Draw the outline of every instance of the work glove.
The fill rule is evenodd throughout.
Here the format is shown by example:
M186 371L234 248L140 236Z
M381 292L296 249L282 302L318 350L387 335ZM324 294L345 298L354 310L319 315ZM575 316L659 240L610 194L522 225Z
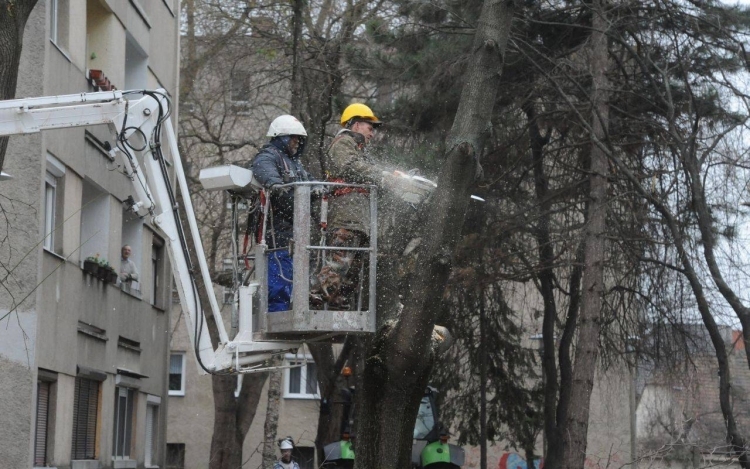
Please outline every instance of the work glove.
M282 193L286 192L291 188L289 187L282 187L282 184L281 184L275 183L277 184L272 184L268 186L268 190L271 192Z
M311 194L318 197L322 196L328 193L327 189L325 186L321 185L316 185L311 187Z

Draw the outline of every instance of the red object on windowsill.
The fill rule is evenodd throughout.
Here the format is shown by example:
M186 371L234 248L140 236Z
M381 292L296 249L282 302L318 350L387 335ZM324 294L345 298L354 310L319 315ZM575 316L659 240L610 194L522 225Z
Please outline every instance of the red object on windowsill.
M89 84L100 91L112 91L118 89L110 81L105 75L102 70L94 69L90 69L88 74L88 78Z

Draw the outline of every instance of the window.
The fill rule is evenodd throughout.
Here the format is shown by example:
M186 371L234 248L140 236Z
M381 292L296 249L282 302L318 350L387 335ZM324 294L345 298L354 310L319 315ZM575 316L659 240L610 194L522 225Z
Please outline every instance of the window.
M127 209L123 209L122 214L122 233L121 248L126 245L130 246L131 250L130 261L132 261L138 274L141 274L143 270L143 248L144 222L138 215ZM126 282L121 282L121 288L125 291L141 298L141 287L139 281L133 280Z
M69 21L69 0L50 0L50 40L61 48L67 48L68 25Z
M57 23L58 19L58 0L50 0L50 38L53 42L57 42L58 31L58 27Z
M74 394L73 413L73 426L71 459L96 459L95 449L96 443L97 416L99 404L99 390L100 382L82 377L76 377Z
M293 458L299 465L301 469L315 469L315 447L310 447L296 446L293 451Z
M185 353L174 353L170 355L169 384L169 395L174 396L185 396Z
M167 469L184 469L185 451L185 443L167 443L166 448L167 451L165 464Z
M130 455L134 402L135 400L135 390L117 386L115 394L115 401L113 459L129 459Z
M51 252L61 252L61 243L56 231L58 214L61 207L61 201L59 197L61 193L59 189L60 183L65 173L65 165L48 152L47 159L47 170L45 176L44 203L44 240L43 245L45 249Z
M433 429L435 425L435 417L429 397L425 396L421 400L417 418L415 424L413 435L414 439L424 439Z
M39 380L37 388L37 403L35 429L34 456L34 466L38 467L47 466L47 461L48 422L50 398L51 382Z
M232 70L230 74L229 93L229 97L232 105L242 108L246 107L251 99L252 82L253 74L243 70Z
M46 250L54 252L55 238L57 190L57 179L47 170L45 178L44 215L44 247Z
M287 364L291 367L285 369L285 377L284 398L318 399L319 397L317 374L316 364L310 360L309 355L305 365L305 360L296 355L289 354L286 357Z
M145 450L145 467L154 466L157 460L156 456L158 429L159 406L148 402L146 412Z
M151 302L154 306L161 307L163 306L163 299L161 269L163 254L163 249L164 243L154 235L152 246L152 257L151 261L152 273L152 289L151 287L152 295Z
M231 305L234 301L235 295L232 289L233 288L223 287L223 304L227 305Z

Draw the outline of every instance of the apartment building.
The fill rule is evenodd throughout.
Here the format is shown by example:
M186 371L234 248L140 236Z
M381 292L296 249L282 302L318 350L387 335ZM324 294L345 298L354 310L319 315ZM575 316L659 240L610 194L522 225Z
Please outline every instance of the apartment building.
M210 376L199 373L198 365L191 349L184 318L180 317L180 310L175 306L172 317L172 334L170 358L169 407L166 447L167 457L165 467L172 469L196 469L208 467L214 419L212 384ZM315 364L309 354L302 367L286 368L282 371L282 387L277 436L292 436L297 445L294 456L302 469L311 469L315 467L315 451L314 444L317 428L320 400ZM243 467L253 468L261 467L268 385L268 381L262 393L255 418L243 444ZM225 318L231 315L231 294L226 294L222 314ZM294 364L302 358L302 354L286 356L284 365ZM251 374L242 379L254 379Z
M163 238L146 220L132 216L122 205L131 192L131 184L106 149L112 138L104 125L11 137L3 171L12 177L0 182L0 266L0 422L0 467L115 468L164 467L169 353L168 341L171 275ZM39 0L25 28L17 94L21 98L119 89L164 88L176 99L178 86L179 0ZM122 289L121 283L97 277L83 268L88 257L120 269L122 245L131 245L132 258L140 274L139 281Z

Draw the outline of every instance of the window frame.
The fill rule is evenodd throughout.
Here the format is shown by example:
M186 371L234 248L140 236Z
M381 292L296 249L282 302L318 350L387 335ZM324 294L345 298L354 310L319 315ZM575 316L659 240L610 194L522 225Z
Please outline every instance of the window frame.
M315 468L315 447L307 446L295 446L293 450L293 458L298 464L301 469L311 469Z
M296 399L311 400L320 399L320 391L317 378L315 381L315 393L307 393L308 365L316 365L310 354L285 354L284 367L283 399ZM293 393L289 390L291 382L291 368L300 369L300 381L299 385L300 393ZM292 366L300 362L305 363L300 366ZM317 366L315 372L317 377Z
M57 231L57 217L64 210L61 197L64 193L64 178L66 171L66 166L58 159L53 154L48 151L46 155L46 168L43 195L44 193L43 202L44 215L43 224L43 248L49 252L59 255L62 251L62 245L60 235Z
M185 371L186 357L186 353L182 352L172 351L170 354L170 361L168 371L168 395L171 396L184 397L186 393L186 375ZM169 378L172 376L171 369L172 356L181 356L181 372L180 389L176 390L169 389Z
M144 450L144 464L146 468L157 468L158 456L158 427L160 415L160 399L154 396L147 396L146 417L146 427L144 433L145 437ZM149 441L148 430L150 424L151 430L151 437Z
M253 75L245 71L232 68L229 75L229 80L228 99L230 106L237 108L240 112L247 111L251 104L251 98L249 95L251 94L252 84L249 77ZM235 87L239 83L242 87L240 88Z
M166 455L165 456L165 465L166 469L170 469L177 468L184 469L185 465L186 443L171 443L167 442L165 446ZM170 456L177 456L177 461L170 460Z
M152 235L152 240L150 264L152 277L151 278L151 294L150 303L157 308L164 309L164 284L166 276L162 275L164 257L165 241L153 234Z
M49 41L70 61L67 51L69 46L70 20L70 0L50 0L50 8Z
M57 23L59 14L59 0L50 0L50 31L49 38L56 46L58 41L58 27Z
M33 467L43 467L48 465L48 451L50 440L49 416L52 402L52 386L53 382L41 379L37 379L36 415L34 426L34 434ZM41 449L41 462L38 458ZM42 413L41 404L45 405ZM43 393L42 389L47 389Z
M133 437L134 408L136 404L136 389L121 386L115 386L115 404L114 408L112 460L132 460ZM122 430L125 435L120 434L121 427L120 418L120 412L121 398L125 398L124 422L122 424ZM124 436L121 442L119 436Z
M55 252L55 223L57 211L56 209L57 203L57 190L58 178L53 175L50 171L46 171L45 176L44 205L44 215L43 248L50 252Z
M83 376L76 376L75 380L73 414L73 424L71 442L71 459L95 460L98 459L97 446L99 421L101 416L100 398L101 394L102 382ZM77 436L77 427L81 427L81 423L78 421L81 417L85 417L87 421L84 425L86 433L85 437L86 439L83 457L76 450L76 444L80 436ZM90 393L89 400L92 395L95 398L93 402L89 401L85 416L79 414L81 411L79 400L80 400L81 385L85 382L87 387L86 391ZM94 409L93 422L93 434L88 434L92 428L90 411ZM93 440L91 446L91 453L89 453L88 444L89 438ZM77 405L79 413L74 412ZM95 389L90 388L95 384Z
M223 293L222 304L225 305L232 305L234 302L235 298L235 294L232 288L230 287L223 287Z

